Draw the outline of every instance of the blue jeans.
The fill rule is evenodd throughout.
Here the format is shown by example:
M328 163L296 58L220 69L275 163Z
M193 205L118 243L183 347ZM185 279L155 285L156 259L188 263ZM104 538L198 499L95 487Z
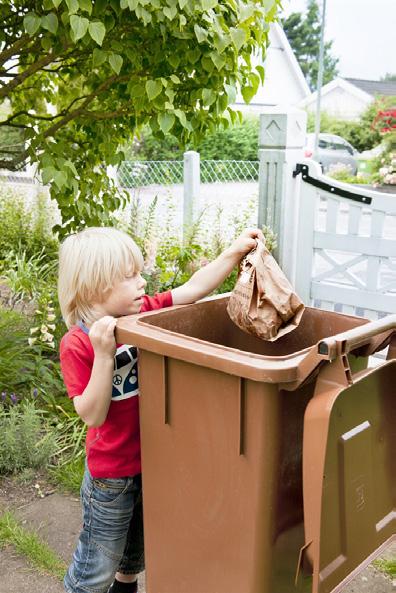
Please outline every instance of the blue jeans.
M105 593L112 582L117 571L126 574L136 574L144 570L144 554L141 475L116 479L93 478L86 467L81 490L81 496L83 515L83 526L71 564L64 579L66 593Z

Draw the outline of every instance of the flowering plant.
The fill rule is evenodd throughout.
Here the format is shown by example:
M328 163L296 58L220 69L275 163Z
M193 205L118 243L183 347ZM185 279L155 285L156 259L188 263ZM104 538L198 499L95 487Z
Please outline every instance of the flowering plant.
M393 131L391 130L396 130L396 107L392 107L394 108L384 109L379 111L373 123L374 127L376 127L382 133L387 133Z
M381 163L383 166L379 169L378 174L380 178L380 183L387 184L396 185L396 152L389 152L385 157L381 159Z
M379 157L374 162L374 169L376 172L373 177L374 184L377 185L379 184L396 185L396 134L394 132L386 134L383 145L384 149Z

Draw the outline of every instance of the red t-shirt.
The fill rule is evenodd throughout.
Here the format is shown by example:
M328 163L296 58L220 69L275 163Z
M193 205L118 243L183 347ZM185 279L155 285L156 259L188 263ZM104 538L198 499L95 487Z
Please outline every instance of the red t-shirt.
M117 348L114 360L112 399L105 422L99 427L88 427L86 442L86 453L89 470L94 478L117 478L136 475L141 472L138 396L139 392L137 370L137 350L135 346L117 344ZM89 382L94 360L94 351L86 329L83 324L79 326L74 326L63 336L60 346L61 369L69 397L81 396ZM145 294L141 312L172 306L171 290L150 297Z

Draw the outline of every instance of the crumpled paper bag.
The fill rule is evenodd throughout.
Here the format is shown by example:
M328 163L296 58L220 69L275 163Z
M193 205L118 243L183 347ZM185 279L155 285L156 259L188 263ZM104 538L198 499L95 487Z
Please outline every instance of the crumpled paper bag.
M299 324L304 311L304 305L295 292L279 266L262 241L258 240L255 248L245 256L240 265L240 272L237 282L228 302L227 311L233 322L244 331L251 333L264 340L274 341L296 328Z

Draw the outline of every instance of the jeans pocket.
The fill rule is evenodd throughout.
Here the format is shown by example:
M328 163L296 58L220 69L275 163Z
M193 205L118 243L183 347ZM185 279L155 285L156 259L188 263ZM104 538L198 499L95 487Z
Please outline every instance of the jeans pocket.
M105 478L93 478L92 500L102 505L109 506L116 506L122 500L131 488L131 478L125 478L109 479Z

